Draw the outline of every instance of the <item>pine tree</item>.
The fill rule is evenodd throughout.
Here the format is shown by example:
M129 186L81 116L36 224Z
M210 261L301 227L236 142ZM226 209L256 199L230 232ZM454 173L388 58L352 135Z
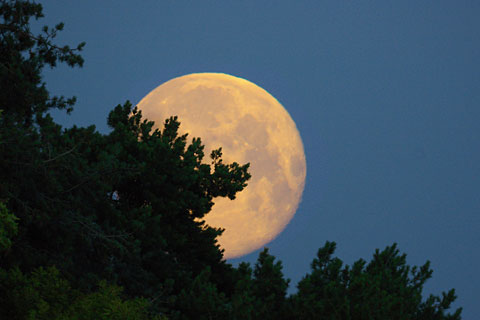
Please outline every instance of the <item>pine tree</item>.
M260 253L253 272L253 296L255 300L255 305L256 319L281 319L284 315L285 310L284 310L289 280L285 279L282 272L283 267L281 261L275 261L275 257L269 254L267 247Z
M456 297L453 289L446 293L442 293L442 298L432 295L422 302L422 292L424 284L432 275L429 262L420 267L406 265L406 254L400 254L396 244L387 247L382 251L376 250L371 262L367 264L362 258L355 262L352 267L344 266L340 259L332 257L336 246L335 242L326 242L325 246L319 249L317 256L313 261L311 267L311 273L306 275L298 284L298 292L290 299L293 306L293 313L296 319L396 319L402 320L413 319L460 319L461 308L457 310L452 314L446 312Z

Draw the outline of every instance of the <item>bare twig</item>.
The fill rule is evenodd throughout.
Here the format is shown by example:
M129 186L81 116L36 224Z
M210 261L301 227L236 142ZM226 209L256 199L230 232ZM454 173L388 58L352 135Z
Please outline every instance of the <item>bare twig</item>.
M77 147L78 146L75 146L69 150L66 151L54 157L43 161L45 163L47 163L57 160L57 159L62 157L74 151Z

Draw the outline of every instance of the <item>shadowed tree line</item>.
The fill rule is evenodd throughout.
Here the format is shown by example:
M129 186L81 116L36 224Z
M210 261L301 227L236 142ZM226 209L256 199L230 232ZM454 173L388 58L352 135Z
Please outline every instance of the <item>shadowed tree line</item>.
M287 295L288 281L283 275L281 262L264 250L253 267L246 262L234 267L225 261L216 239L222 231L199 221L211 210L215 197L233 198L248 185L248 164L223 163L221 150L214 150L206 162L202 142L197 137L189 143L186 135L178 135L179 121L174 117L166 120L162 130L153 129L153 122L143 119L141 113L128 102L113 109L107 118L111 131L107 134L98 133L94 126L65 128L54 122L48 111L56 108L71 112L75 99L50 95L42 78L42 68L64 63L72 67L82 66L83 60L80 54L84 44L73 47L57 45L53 40L64 24L44 28L38 33L31 30L30 22L43 16L41 5L31 1L0 0L0 319L368 319L460 319L460 310L448 312L456 297L453 289L438 296L423 297L423 285L433 275L429 263L419 267L410 267L395 245L376 251L370 262L360 259L350 267L334 256L335 242L326 242L312 262L311 269L299 283L295 294Z

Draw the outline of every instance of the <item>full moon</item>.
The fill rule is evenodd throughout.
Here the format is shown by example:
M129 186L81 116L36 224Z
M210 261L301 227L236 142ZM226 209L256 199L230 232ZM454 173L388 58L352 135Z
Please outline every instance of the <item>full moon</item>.
M161 127L167 118L176 115L180 123L180 134L188 133L190 137L201 137L207 157L212 150L222 147L224 163L236 162L240 164L250 163L249 171L252 176L244 190L237 194L236 199L215 198L212 210L204 218L208 225L226 229L218 240L226 259L239 257L260 248L273 239L283 230L295 214L303 192L306 174L306 163L303 145L298 131L294 122L286 110L275 98L262 88L244 79L221 73L198 73L178 77L160 85L141 100L137 105L144 117L155 122L157 128Z

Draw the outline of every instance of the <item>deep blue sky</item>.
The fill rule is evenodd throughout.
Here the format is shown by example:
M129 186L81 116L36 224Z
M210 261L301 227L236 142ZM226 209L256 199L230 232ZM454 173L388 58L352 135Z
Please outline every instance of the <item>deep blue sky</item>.
M296 123L304 143L307 160L307 181L302 202L296 215L284 232L268 245L272 253L283 261L285 273L292 281L292 288L307 271L317 250L327 239L338 243L337 255L349 264L360 257L369 260L375 249L397 242L411 264L421 264L430 259L434 273L426 289L435 293L455 287L459 296L457 305L464 306L464 319L474 319L479 296L480 238L480 1L176 1L144 0L140 2L116 1L49 1L44 3L46 18L41 23L65 22L66 26L59 38L60 43L75 44L86 40L84 69L72 70L65 67L46 73L46 80L53 93L78 96L76 111L70 117L56 116L66 126L95 124L101 132L108 132L106 116L114 106L128 99L136 103L153 88L174 77L196 72L222 72L245 78L266 89L284 105ZM231 263L256 260L258 251Z

